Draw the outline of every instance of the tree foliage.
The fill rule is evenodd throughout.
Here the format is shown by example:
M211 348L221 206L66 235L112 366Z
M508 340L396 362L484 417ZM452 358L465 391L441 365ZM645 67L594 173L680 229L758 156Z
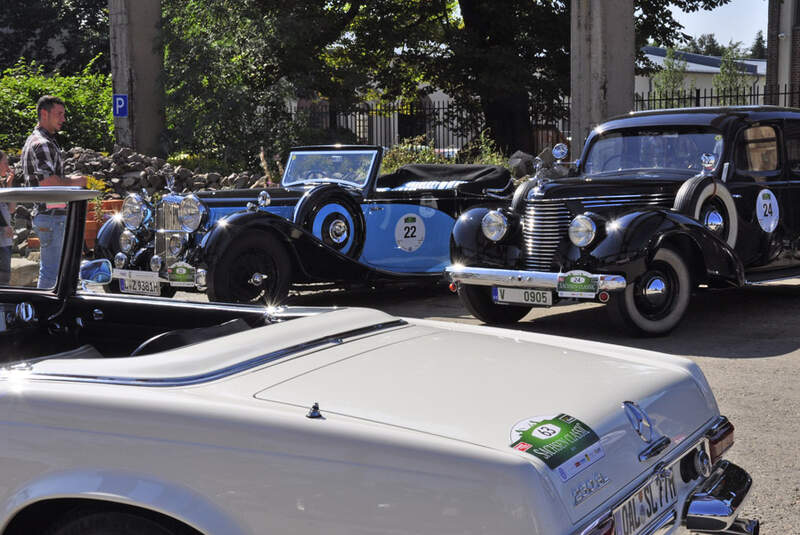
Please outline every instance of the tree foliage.
M767 52L765 39L762 30L759 30L750 49L750 57L754 59L767 59Z
M720 57L724 54L725 47L717 41L713 33L701 34L698 38L690 38L683 50L697 54Z
M674 48L667 48L666 54L663 67L652 77L655 98L661 107L666 108L679 107L684 104L685 100L681 97L685 95L687 90L691 91L694 85L692 80L688 89L684 84L686 76L687 61L676 55Z
M108 0L3 0L0 10L0 70L14 66L20 58L38 63L47 72L57 71L64 75L79 74L88 63L101 54L93 64L99 73L110 73L109 45Z
M719 73L713 77L713 85L716 93L720 96L719 103L723 105L736 104L741 104L740 99L745 92L749 84L748 76L743 68L743 64L740 61L743 55L740 47L735 45L726 49L723 54Z

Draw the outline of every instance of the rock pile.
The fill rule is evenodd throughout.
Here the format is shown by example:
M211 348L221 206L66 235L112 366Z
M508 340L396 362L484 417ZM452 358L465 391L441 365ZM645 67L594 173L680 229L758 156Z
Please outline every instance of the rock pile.
M65 174L78 173L90 176L103 181L108 187L107 198L121 198L130 192L138 192L144 189L150 194L166 190L168 178L174 178L174 188L176 192L186 192L204 190L256 188L265 186L267 179L257 173L247 172L234 173L223 177L220 173L210 172L197 173L183 166L174 166L160 158L143 155L124 147L117 148L111 155L107 156L89 149L75 147L63 153ZM17 162L14 166L18 184L22 181L21 163Z

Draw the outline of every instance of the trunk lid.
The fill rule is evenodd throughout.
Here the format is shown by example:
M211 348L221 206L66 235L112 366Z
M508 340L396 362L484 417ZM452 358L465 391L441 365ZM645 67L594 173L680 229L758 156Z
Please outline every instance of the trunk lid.
M485 329L479 334L417 326L390 346L376 343L373 347L312 368L282 369L275 382L255 395L262 400L308 407L310 401L318 401L323 413L335 414L413 430L482 446L529 459L551 482L575 522L656 463L717 414L716 405L698 369L688 360L663 356L660 361L625 348L592 344L553 337L519 334L484 336L488 332L504 331ZM667 451L647 462L639 462L638 455L647 445L636 433L623 410L622 401L634 401L647 412L657 432L673 440ZM516 430L527 431L525 441L544 423L538 434L549 432L555 424L571 435L560 434L560 438L582 438L577 448L563 449L545 463L539 456L511 448L521 439ZM576 506L571 492L598 472L610 480L605 487ZM538 343L520 343L534 336Z

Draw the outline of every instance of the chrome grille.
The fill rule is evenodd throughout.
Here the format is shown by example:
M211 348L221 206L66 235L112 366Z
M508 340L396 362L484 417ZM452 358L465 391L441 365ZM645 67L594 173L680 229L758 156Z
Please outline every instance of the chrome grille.
M657 193L641 195L620 195L585 197L576 197L556 199L534 199L527 201L522 227L524 246L524 264L527 269L541 271L549 271L554 256L562 239L566 237L569 224L572 218L565 201L579 201L586 211L619 207L647 206L672 207L674 200L674 193Z
M157 204L155 222L156 226L155 245L154 253L162 257L165 266L170 266L176 262L178 258L169 254L167 244L170 237L176 231L181 231L181 226L178 219L178 211L180 199L174 200L167 197Z

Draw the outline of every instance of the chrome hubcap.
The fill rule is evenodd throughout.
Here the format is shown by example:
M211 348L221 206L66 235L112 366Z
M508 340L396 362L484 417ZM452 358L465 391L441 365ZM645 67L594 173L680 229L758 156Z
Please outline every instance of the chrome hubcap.
M715 233L721 233L724 228L724 219L720 212L715 209L710 209L705 215L703 223L709 230Z
M648 281L644 287L643 295L652 306L657 307L661 306L665 303L667 296L667 283L663 278L656 276Z
M264 281L267 277L267 275L261 273L255 272L251 277L248 282L252 285L255 286L261 286Z
M339 244L343 243L347 240L348 236L348 230L346 222L340 219L337 219L330 224L329 231L329 235L331 239L334 243Z

